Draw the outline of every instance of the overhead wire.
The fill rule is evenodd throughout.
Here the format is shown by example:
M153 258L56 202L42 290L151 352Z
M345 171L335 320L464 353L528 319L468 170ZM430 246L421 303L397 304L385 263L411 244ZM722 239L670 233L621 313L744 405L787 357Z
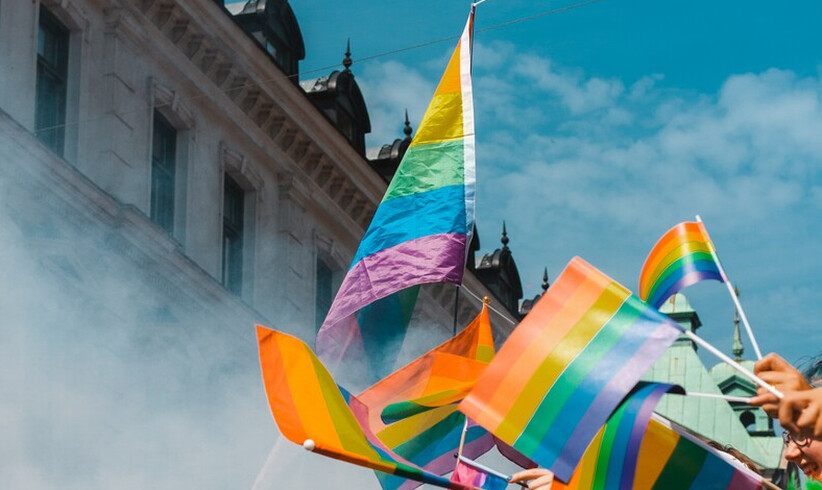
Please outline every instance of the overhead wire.
M513 326L517 325L519 322L512 319L507 316L507 313L495 308L488 303L488 308L492 311L496 313L505 320L507 321ZM482 304L484 303L483 299L469 289L463 283L457 286L469 294L468 295L472 297L478 301Z
M487 32L536 19L573 10L604 1L605 0L587 0L581 2L545 11L475 30L475 32ZM460 39L458 35L441 38L413 45L382 52L353 59L352 63L360 63L422 48ZM45 132L60 128L101 120L110 117L110 113L100 117L78 120L48 127L39 128L34 132ZM328 65L286 76L291 79L310 74L327 71L339 67L339 63L332 65ZM264 84L277 79L271 78L239 85L223 91L225 94ZM210 94L204 93L178 99L183 102L191 101L210 96ZM119 112L120 115L135 113L139 110L135 110ZM488 0L482 0L479 4Z
M504 28L513 25L548 16L573 10L603 1L605 0L587 0L585 1L525 16L475 30L475 33L487 32ZM453 35L413 45L352 59L352 63L358 63L396 54L460 39L460 35ZM291 75L288 77L292 77L319 72L323 72L338 67L340 64L334 64L308 70L296 75Z

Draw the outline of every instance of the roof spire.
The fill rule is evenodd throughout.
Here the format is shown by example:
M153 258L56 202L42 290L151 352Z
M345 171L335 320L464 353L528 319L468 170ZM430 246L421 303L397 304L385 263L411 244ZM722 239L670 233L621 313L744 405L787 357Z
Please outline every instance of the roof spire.
M543 277L542 287L543 293L547 291L550 286L548 279L547 267L545 267Z
M740 320L739 315L737 310L735 308L734 319L734 330L732 352L735 357L735 360L738 361L742 360L742 356L744 352L744 347L742 343L739 324L740 324ZM737 297L739 297L739 288L735 285L734 289Z
M508 247L509 239L507 234L506 225L505 221L503 221L503 228L502 233L501 242L503 245L503 249L507 249Z
M345 56L342 62L343 65L345 69L345 71L350 71L350 67L353 63L351 57L350 42L350 38L348 38L347 43L346 49Z
M411 140L412 128L410 124L407 107L405 110L405 117L403 133L405 134L405 139L410 141Z

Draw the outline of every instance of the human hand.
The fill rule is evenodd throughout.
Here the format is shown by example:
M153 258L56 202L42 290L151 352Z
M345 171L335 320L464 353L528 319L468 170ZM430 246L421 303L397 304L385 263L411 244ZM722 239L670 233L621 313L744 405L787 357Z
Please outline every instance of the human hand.
M755 364L754 371L760 378L771 385L784 394L791 392L809 390L811 387L800 372L778 355L774 353L769 353ZM756 396L750 399L750 405L761 406L770 418L777 418L779 414L779 401L777 397L762 387L758 387Z
M549 470L542 468L533 468L518 472L512 476L510 483L527 483L527 487L531 490L550 490L555 475Z
M779 404L778 412L780 424L787 430L792 433L806 436L822 441L822 388L791 392L786 394Z

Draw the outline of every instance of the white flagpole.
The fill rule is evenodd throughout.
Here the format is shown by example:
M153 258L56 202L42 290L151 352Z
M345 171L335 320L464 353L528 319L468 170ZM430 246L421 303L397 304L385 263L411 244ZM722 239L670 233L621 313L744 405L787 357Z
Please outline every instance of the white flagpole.
M492 469L480 463L468 458L463 456L459 456L458 460L476 469L486 473L493 476L503 479L509 483L512 477ZM527 484L523 482L517 482L518 485L525 488L529 488Z
M458 449L458 458L461 457L463 452L465 439L468 428L468 418L466 415L464 425L461 436Z
M748 336L751 342L758 360L762 360L762 355L760 349L752 331L745 313L723 267L713 244L711 242L712 254L720 273L732 299L739 314ZM702 221L698 214L695 219L702 224Z
M780 401L783 397L783 394L774 387L766 382L744 367L689 330L685 330L684 334L700 346L703 347L723 361L730 365L739 372L743 374L755 383L776 396Z
M750 398L746 397L740 397L721 394L706 393L696 392L687 392L683 395L688 396L713 399L721 399L726 400L730 402L738 402L748 404L750 403ZM678 393L669 393L670 395L674 395L683 396Z

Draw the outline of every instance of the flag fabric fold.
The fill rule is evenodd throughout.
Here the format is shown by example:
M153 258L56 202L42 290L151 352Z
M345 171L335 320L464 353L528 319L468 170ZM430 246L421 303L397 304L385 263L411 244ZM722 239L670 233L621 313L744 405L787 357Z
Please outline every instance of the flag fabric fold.
M682 393L681 387L662 384L649 383L640 385L616 411L598 433L588 448L569 482L555 481L552 488L559 490L753 490L761 488L761 477L727 455L718 451L681 428L654 414L653 410L662 394L674 391Z
M635 387L640 377L682 332L679 326L579 257L572 260L557 280L512 333L466 398L459 404L459 409L498 438L541 466L548 468L562 481L568 481L588 445L624 397Z
M485 490L505 490L508 486L508 481L500 477L483 471L467 464L461 461L457 461L457 465L451 477L451 481L462 483L477 488Z
M359 394L356 398L369 408L368 427L389 449L405 459L435 474L444 474L453 470L455 462L453 456L458 447L465 418L457 409L457 403L467 394L495 354L487 305L484 305L477 317L457 335L406 365ZM493 445L493 439L483 427L471 426L467 432L464 452L467 458L475 458L488 451ZM414 488L415 482L380 476L384 488Z
M683 428L677 426L658 416L654 416L648 425L642 442L636 467L636 476L633 488L637 490L754 490L762 488L762 478L733 457L710 446Z
M367 428L367 408L335 383L332 377L307 345L295 337L257 325L257 333L262 374L265 388L272 414L283 436L289 440L322 455L396 476L447 488L467 489L468 487L424 470L391 452Z
M651 383L641 383L618 408L596 435L594 439L588 447L567 484L558 481L554 483L556 490L631 490L634 486L634 478L642 440L655 407L663 394L673 391L684 393L681 387L667 384Z
M364 349L364 356L373 356L374 346L386 341L401 339L408 324L408 316L394 315L404 321L387 323L378 316L367 319L357 313L369 305L386 300L400 291L420 284L443 282L461 284L474 225L475 189L475 151L471 69L471 57L474 8L472 8L464 30L414 138L400 164L361 242L349 269L318 333L316 343L317 351L323 359L337 365L349 349ZM376 322L373 327L363 326L364 321Z
M713 279L722 282L728 281L719 265L713 244L702 221L679 223L664 234L654 246L645 261L640 274L639 285L639 297L656 308L660 307L670 296L687 287L703 280Z

